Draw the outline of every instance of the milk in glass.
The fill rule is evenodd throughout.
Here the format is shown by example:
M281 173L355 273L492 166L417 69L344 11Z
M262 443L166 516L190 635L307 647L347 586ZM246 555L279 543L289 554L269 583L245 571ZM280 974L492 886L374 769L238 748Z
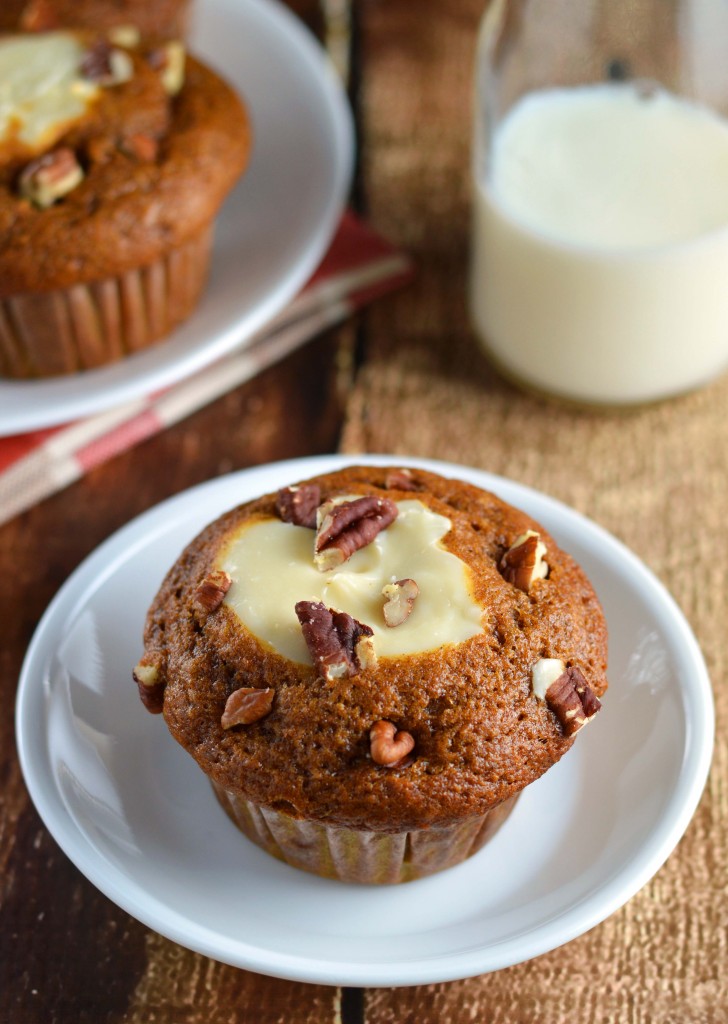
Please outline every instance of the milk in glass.
M708 109L649 85L607 83L534 91L517 102L499 124L492 139L486 180L476 181L471 296L473 321L483 344L506 373L538 389L580 401L615 404L648 401L694 388L728 365L728 123Z

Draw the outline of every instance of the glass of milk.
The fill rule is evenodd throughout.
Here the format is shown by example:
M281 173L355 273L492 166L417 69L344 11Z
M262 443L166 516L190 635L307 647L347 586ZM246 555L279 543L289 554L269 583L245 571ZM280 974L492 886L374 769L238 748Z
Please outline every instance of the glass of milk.
M470 295L473 324L485 350L504 375L535 390L582 403L616 406L652 401L694 389L728 368L728 0L491 0L484 17L478 51L474 160L474 216Z

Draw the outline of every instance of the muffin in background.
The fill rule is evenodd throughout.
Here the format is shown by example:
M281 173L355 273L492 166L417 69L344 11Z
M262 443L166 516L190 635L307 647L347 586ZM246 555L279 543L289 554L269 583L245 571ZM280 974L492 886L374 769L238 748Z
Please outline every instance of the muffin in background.
M180 42L148 43L78 30L0 37L0 80L16 84L13 109L7 108L0 119L0 376L23 379L70 373L116 361L163 338L192 312L205 285L215 214L246 165L250 147L249 121L241 100L214 72L186 54Z
M166 40L186 38L189 25L190 0L3 0L0 10L0 31L47 31L62 28L85 28L103 31L120 27L134 26L143 37Z
M507 817L521 792L567 752L579 730L596 715L606 685L606 628L600 605L584 573L535 521L492 495L466 483L419 470L353 467L312 479L236 507L206 528L184 551L167 576L147 615L143 656L133 672L143 702L150 711L161 712L172 735L198 762L228 815L253 842L292 866L349 883L399 883L454 866L480 849Z

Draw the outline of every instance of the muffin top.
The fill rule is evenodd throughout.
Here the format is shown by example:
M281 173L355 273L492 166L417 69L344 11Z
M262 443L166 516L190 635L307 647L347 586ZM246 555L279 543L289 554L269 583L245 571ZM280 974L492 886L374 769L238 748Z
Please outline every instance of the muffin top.
M68 26L76 28L87 27L98 30L103 30L119 26L133 25L145 35L162 36L166 38L181 38L186 27L188 0L2 0L0 11L0 30L46 31Z
M354 466L244 504L221 517L191 543L168 574L147 616L144 655L134 674L148 708L162 711L170 731L217 783L243 797L291 815L332 824L387 832L448 825L486 812L540 776L568 750L579 727L594 716L606 686L606 628L598 600L583 572L530 517L474 486L421 471Z
M78 31L0 36L0 295L47 290L118 275L158 259L164 253L191 238L209 222L246 163L250 144L249 123L239 98L213 72L185 54L180 43L141 43L135 33L124 29L106 36Z

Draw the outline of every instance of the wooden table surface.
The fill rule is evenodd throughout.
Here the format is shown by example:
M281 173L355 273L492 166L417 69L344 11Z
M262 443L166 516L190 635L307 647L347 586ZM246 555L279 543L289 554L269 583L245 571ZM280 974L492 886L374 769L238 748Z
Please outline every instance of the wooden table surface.
M486 0L355 0L347 39L347 0L288 0L349 70L348 86L358 124L360 157L351 203L416 258L417 282L179 425L90 473L85 479L0 528L0 816L0 1024L439 1024L540 1022L626 1024L718 1024L728 1020L726 841L728 817L728 703L716 686L719 719L715 774L685 839L654 881L600 927L536 961L464 982L399 989L342 989L276 980L215 963L151 932L99 893L65 857L43 826L24 788L14 743L13 705L22 659L36 624L54 593L89 552L129 520L167 497L222 473L283 458L346 450L409 452L479 465L548 491L592 516L627 542L664 579L691 618L717 683L728 677L725 623L728 613L728 571L719 573L714 538L723 534L727 495L728 379L692 397L629 417L588 417L519 395L496 378L474 346L464 301L469 225L468 174L471 75L477 25Z

